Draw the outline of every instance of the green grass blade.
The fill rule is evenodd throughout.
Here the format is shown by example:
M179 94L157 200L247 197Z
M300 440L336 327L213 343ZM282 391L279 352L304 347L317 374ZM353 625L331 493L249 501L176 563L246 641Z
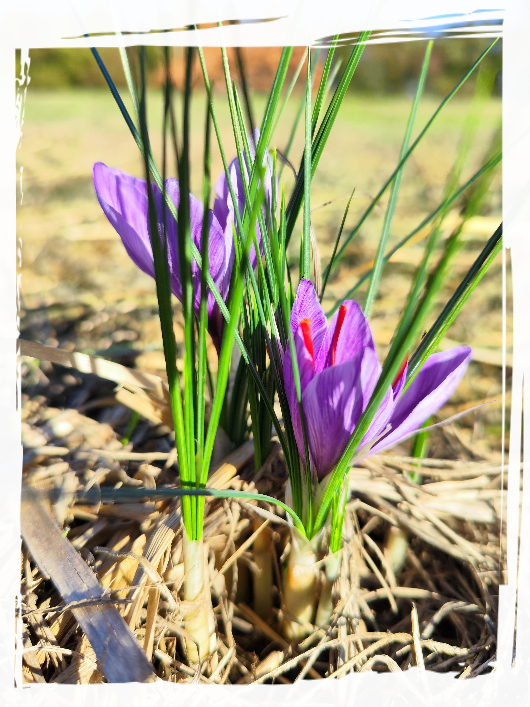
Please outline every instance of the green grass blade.
M209 231L209 219L208 214L210 194L210 116L209 107L207 107L206 117L204 163L203 206L202 251L203 268L201 272L201 290L199 320L197 371L197 402L196 413L197 417L196 424L197 445L196 458L196 479L200 479L202 470L203 458L205 413L206 372L207 354L207 346L206 337L208 322L207 299L207 286L205 274L209 266L208 253Z
M313 532L316 533L323 526L330 511L333 495L339 487L349 466L353 454L368 428L371 421L398 372L406 352L415 338L415 332L411 331L404 340L392 361L387 357L382 372L371 399L330 479L316 519ZM454 294L450 299L443 311L416 351L409 364L410 373L407 379L408 387L430 353L438 343L445 332L454 320L471 293L485 273L502 246L502 224L501 224Z
M290 135L285 149L282 154L284 159L282 160L282 164L280 168L279 177L281 179L286 162L288 160L291 149L293 144L297 129L304 111L305 105L305 93L304 97L300 103L295 119L292 126Z
M98 65L121 112L142 153L143 153L143 144L140 135L133 122L122 100L118 90L113 81L108 71L97 50L93 47L91 47L91 51ZM88 34L84 36L88 38Z
M440 223L436 226L428 243L423 262L417 272L411 292L388 356L391 357L400 344L404 336L408 334L411 330L415 330L418 338L427 318L435 305L435 300L447 278L451 262L460 248L462 230L467 220L481 211L487 194L487 188L482 187L489 184L493 171L488 171L476 183L472 194L465 208L461 223L446 242L443 255L427 281L427 267L440 230ZM500 159L501 155L498 135L490 151L490 159ZM463 157L455 170L455 179L449 179L451 186L459 176L463 162ZM468 141L464 140L463 154L467 153L469 145L464 144ZM425 290L421 299L418 298L425 283Z
M401 170L436 118L443 108L458 91L471 75L496 43L499 39L495 39L492 43L478 58L472 66L443 100L412 144L405 155L380 190L346 240L340 250L334 264L336 266L349 244L378 203L381 197L394 179L398 171Z
M298 405L304 441L305 464L307 477L306 487L308 492L309 508L311 507L312 493L312 487L310 473L309 453L306 434L303 408L301 394L301 389L300 376L295 344L290 325L290 308L287 301L284 287L280 287L280 306L283 317L283 323L287 334ZM302 485L299 466L292 469L293 477L291 481L293 500L297 513L301 513L303 508L302 493ZM280 262L279 254L277 248L277 242L275 237L271 237L271 247L273 251L273 261L276 265ZM307 520L309 527L309 535L312 522L312 514L308 509ZM281 228L285 228L285 208L283 208L281 214L282 221ZM277 279L280 279L280 272L277 272Z
M429 430L423 430L413 437L411 443L411 456L418 459L423 459L427 457L429 449ZM422 483L422 475L420 472L408 471L405 472L405 476L410 482L418 484ZM432 418L429 418L422 426L422 429L430 426L432 422Z
M259 170L254 169L250 179L250 191L253 199L257 188L256 174L261 168L266 147L270 144L274 118L275 113L276 113L287 71L293 51L293 47L284 47L282 52L269 97L266 106L260 130L260 136L256 150L255 166L256 164Z
M305 95L301 102L294 120L286 147L283 153L286 160L288 159L298 127L304 111L305 103ZM314 65L316 66L320 57L320 53L324 36L324 32L326 25L326 4L324 1L324 6L322 10L322 15L318 26L317 39L315 47L314 60ZM273 131L275 130L282 112L294 86L295 81L293 80L290 86L275 123ZM294 77L297 78L302 69L303 61L301 61ZM281 177L285 166L285 162L280 169L280 177ZM307 57L307 51L302 58Z
M139 501L147 499L188 497L193 498L237 498L260 501L274 505L280 508L291 517L296 528L305 536L305 531L300 519L294 511L282 501L267 495L243 491L227 490L220 490L207 488L195 489L161 487L154 490L149 490L141 488L118 488L102 487L96 488L92 487L86 493L80 492L79 498L85 502L112 501L116 500L123 501Z
M332 269L333 263L342 234L344 226L349 210L351 202L355 192L355 188L354 188L347 203L344 213L339 231L337 236L332 254L328 268L326 270L326 274L324 280L320 297L320 302L322 302L329 277Z
M375 259L369 286L366 295L363 309L365 316L369 319L376 296L384 264L384 254L387 246L390 229L398 196L403 171L403 167L398 170L392 183L389 201L385 215L384 224ZM432 50L433 40L428 42L415 94L407 124L399 158L400 163L408 150L417 111L423 92ZM327 272L330 272L333 266L331 262Z
M385 255L384 262L387 263L397 251L403 247L409 241L431 221L437 217L440 213L446 210L455 202L479 179L485 174L496 167L502 158L499 154L493 157L484 165L459 189L446 199L430 214L410 233ZM350 298L371 276L372 270L360 278L357 282L340 301L337 301L333 307L326 315L329 319L341 305L343 301Z
M237 46L235 49L238 67L238 71L242 89L249 126L250 131L252 131L256 124L254 120L253 112L250 99L250 94L247 82L245 66L242 54L241 47Z
M202 471L200 482L203 486L206 481L218 423L223 403L230 368L234 335L239 318L237 315L241 305L245 272L247 264L249 251L252 240L252 233L255 229L257 212L261 207L263 196L263 185L253 206L249 230L246 235L243 247L243 256L240 264L240 268L233 281L230 302L230 322L226 325L224 330L218 369L216 392L212 407L205 444Z
M198 483L199 479L195 475L195 417L194 412L196 405L195 394L196 390L195 379L195 353L193 291L191 257L191 233L189 195L190 191L189 162L189 142L190 120L189 116L191 95L191 77L193 54L192 47L186 49L186 67L183 112L183 135L182 148L179 161L179 188L181 196L178 211L178 245L180 272L182 291L182 307L184 322L184 416L186 435L189 478L184 480ZM185 528L191 541L198 539L197 517L199 503L195 501L192 505L193 529Z
M362 32L352 52L336 90L320 126L312 146L311 172L313 177L339 110L364 49L365 43L371 32ZM304 187L305 183L304 172L305 157L303 157L294 189L289 201L287 209L286 240L288 245L301 208L304 194Z
M502 232L503 228L501 223L484 248L432 326L422 340L409 362L409 373L407 379L408 386L427 358L434 350L479 282L486 273L502 246Z
M139 105L137 93L126 49L124 46L120 46L119 49L122 65L131 99L132 100L137 123L139 126ZM121 37L121 32L117 31L116 34Z
M148 224L154 262L155 279L161 327L172 413L174 422L176 446L181 473L187 475L187 460L184 417L179 374L176 365L177 349L173 329L173 316L171 302L171 290L168 260L165 254L158 234L156 209L152 191L148 186L147 192L148 198ZM141 100L139 106L139 122L141 133L140 139L142 146L147 184L150 184L149 175L150 171L149 152L147 148L143 149L144 142L148 146L148 132L146 118L146 99L145 82L143 82ZM191 521L188 510L183 509L183 518Z
M279 110L273 127L271 133L271 137L275 132L284 110L288 102L297 80L300 74L307 57L307 53L304 53L295 71L292 79L288 87L281 106Z
M311 257L311 209L310 204L311 182L311 164L312 130L311 93L312 84L311 77L311 52L308 46L307 72L307 76L305 96L305 138L304 161L304 217L301 244L300 273L300 280L306 279L310 279Z
M264 160L265 151L270 140L274 118L279 101L293 49L292 47L284 47L280 59L271 90L265 109L260 131L260 135L256 149L256 154L249 181L250 205L254 202L258 188L258 179ZM201 64L207 90L211 98L210 84L207 76L206 67L203 55L201 59ZM248 209L245 210L246 216L244 219L244 228L239 232L244 232L247 226L246 219L248 216ZM200 50L199 54L201 57L202 53ZM228 178L229 186L230 188L230 181ZM213 108L213 101L211 105Z
M328 83L332 62L339 37L338 34L333 37L332 42L327 54L326 59L313 110L311 133L311 137L313 138L316 128L321 108L325 98L328 88ZM314 64L317 65L317 59Z
M271 229L271 223L267 229L263 213L263 209L258 210L258 221L261 235L261 239L267 267L267 278L263 272L265 292L264 296L267 306L268 319L274 329L274 318L271 311L270 304L274 297L274 293L277 289L277 285L271 259L270 245L268 235ZM240 102L234 84L233 89L233 99L237 121L238 121L241 131L247 162L250 166L251 160L251 150L244 127ZM260 251L258 241L255 233L255 246L259 268L261 273L263 270L263 264L259 255ZM248 180L246 174L242 174L246 200L250 198ZM266 211L270 222L270 216L269 209L267 206ZM266 327L266 321L262 321L262 325Z

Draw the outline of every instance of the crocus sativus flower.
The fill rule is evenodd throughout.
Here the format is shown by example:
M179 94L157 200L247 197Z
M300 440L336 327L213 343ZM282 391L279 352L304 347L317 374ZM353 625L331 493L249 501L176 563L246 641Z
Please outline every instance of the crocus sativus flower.
M121 238L128 255L143 272L154 278L154 263L148 227L148 201L146 181L131 176L119 170L108 168L104 163L95 163L93 170L93 179L98 200L106 216ZM234 230L238 231L236 215L225 172L216 184L216 197L213 209L208 211L209 229L209 272L223 300L227 302L234 259ZM178 299L182 300L182 291L178 253L178 225L165 204L167 250L172 292ZM208 330L219 353L221 347L224 318L210 290L207 296ZM203 203L189 193L191 237L200 253L201 249L204 212ZM229 165L228 172L239 212L243 216L245 200L240 164L237 158ZM156 208L159 236L163 238L164 226L164 215L161 192L154 183L152 189ZM192 257L192 275L195 312L199 312L201 275L198 265ZM270 210L272 202L272 174L270 158L267 154L264 186L266 207ZM180 203L179 181L171 178L166 180L165 188L177 211ZM250 263L254 269L257 263L257 254L252 244L249 255ZM259 130L255 130L251 143L251 151L254 158L254 144L259 137ZM256 225L256 234L262 251L261 232ZM245 165L247 179L249 171Z
M328 323L311 282L303 279L299 285L291 314L290 325L295 344L300 375L302 403L310 461L313 472L321 480L334 469L345 449L361 416L367 407L382 370L378 359L369 325L359 305L350 300L344 302ZM359 446L360 450L373 453L395 444L416 430L450 398L464 374L471 356L471 348L464 346L458 346L447 351L431 355L403 394L407 371L406 362L386 394ZM303 437L293 374L290 349L288 346L284 358L283 377L296 439L301 458L305 459Z

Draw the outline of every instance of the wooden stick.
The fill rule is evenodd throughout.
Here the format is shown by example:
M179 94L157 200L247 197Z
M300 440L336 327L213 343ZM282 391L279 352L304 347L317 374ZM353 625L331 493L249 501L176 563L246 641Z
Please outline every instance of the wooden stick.
M22 535L29 551L43 574L51 579L62 598L67 603L88 599L102 598L104 592L103 588L87 565L63 535L41 502L36 490L24 484L22 491L21 514L21 525ZM109 682L153 682L156 678L152 666L148 661L137 640L116 608L107 603L97 606L87 606L71 609L94 650L101 668Z

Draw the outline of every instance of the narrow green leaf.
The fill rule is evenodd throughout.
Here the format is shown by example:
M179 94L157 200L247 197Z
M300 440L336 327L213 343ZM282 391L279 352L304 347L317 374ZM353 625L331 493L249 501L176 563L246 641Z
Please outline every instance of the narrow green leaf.
M409 241L440 213L447 210L454 203L479 179L485 174L496 167L501 159L501 155L497 155L493 157L484 165L459 189L446 199L430 214L410 233L385 255L384 262L387 263L397 251L403 247ZM340 301L337 301L331 310L325 314L329 319L340 306L343 301L350 298L371 276L372 270L360 278L357 282Z
M384 264L384 255L387 244L403 172L403 167L398 170L392 183L389 201L385 215L384 224L375 259L369 286L366 295L363 310L366 318L369 319L376 296ZM401 163L408 150L417 111L423 91L428 70L433 43L432 39L428 42L422 66L403 141L399 158ZM332 264L331 262L327 272L331 270Z
M328 88L328 83L332 62L339 37L338 34L333 37L332 42L327 54L326 59L313 110L312 120L311 137L313 138L318 121L319 116ZM317 59L314 64L317 65L319 59Z
M209 489L211 488L177 488L161 487L154 490L149 490L141 488L118 488L102 487L96 488L92 487L85 493L81 492L79 497L85 502L111 501L115 500L126 501L138 501L148 499L181 497L202 498L238 498L261 501L277 506L290 515L296 528L305 536L305 530L298 516L289 506L275 498L266 495L242 491Z
M273 127L271 133L271 137L275 132L284 110L286 106L291 95L293 89L300 74L307 57L307 53L304 53L295 71L292 79L288 87L281 106L279 110Z
M452 323L473 291L487 271L502 247L502 222L484 248L432 326L422 340L409 362L409 373L407 377L407 386L409 385L423 364L439 343L444 334Z
M146 93L145 80L143 80L141 99L139 106L139 124L142 135L138 134L144 159L144 164L147 184L148 208L148 226L154 261L155 279L161 327L172 413L174 422L176 446L181 473L187 474L187 462L186 443L180 382L180 378L176 365L176 345L173 329L173 321L169 267L166 250L166 238L164 233L164 247L160 242L157 225L157 214L149 177L150 169L149 148L144 148L144 144L148 146L148 132L146 118ZM191 522L188 509L183 510L183 518Z
M371 32L361 32L357 42L353 49L343 74L313 142L312 148L311 171L313 177L317 167L322 153L349 85L364 49L365 43ZM302 205L305 181L304 172L305 156L303 156L296 183L287 208L286 240L288 245Z
M238 71L244 98L246 111L249 124L249 130L252 131L256 124L254 121L253 112L250 99L250 91L247 83L245 65L242 54L241 47L236 46L235 49L238 67Z
M230 320L224 330L218 369L216 392L212 407L205 444L201 481L201 485L205 484L207 477L218 422L222 407L229 374L234 336L238 320L237 314L239 310L243 291L244 278L252 236L252 232L255 228L257 212L261 207L264 193L263 184L253 205L249 230L246 235L243 247L243 255L240 265L240 269L234 279L230 301Z
M333 263L337 250L342 234L345 222L347 217L351 202L355 192L355 188L354 188L347 203L344 213L340 228L337 236L332 254L328 268L326 269L326 273L323 284L320 298L320 302L322 302L329 277L332 269Z
M209 107L207 107L206 116L204 162L203 203L203 222L201 243L203 268L201 272L201 289L199 319L198 354L197 367L197 400L196 413L197 417L196 426L197 443L195 476L199 484L202 471L204 443L206 373L207 355L207 348L206 337L208 322L206 273L209 267L209 253L208 249L209 239L209 225L210 175L210 118Z
M346 249L372 211L379 202L380 198L393 181L398 171L401 170L408 159L427 132L434 121L443 108L458 91L471 75L496 43L499 39L495 39L491 44L479 57L472 66L443 100L435 111L409 149L378 193L369 206L342 246L334 262L334 267L339 262Z
M119 47L120 56L127 84L133 105L138 126L139 124L139 106L137 93L131 70L126 49L123 45ZM117 36L122 37L121 31L116 31Z
M311 78L311 52L309 46L307 52L308 56L307 63L307 76L305 96L305 138L304 161L304 217L301 244L300 273L300 280L306 279L310 279L311 257L311 236L310 232L311 224L311 208L310 204L311 182L311 163L312 129L311 94L312 83Z

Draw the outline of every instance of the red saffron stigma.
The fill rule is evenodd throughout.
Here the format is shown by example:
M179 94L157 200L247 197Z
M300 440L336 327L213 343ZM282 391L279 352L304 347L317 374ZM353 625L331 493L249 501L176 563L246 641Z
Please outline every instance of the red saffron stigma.
M399 370L393 383L392 382L392 386L393 390L396 386L408 362L408 353L407 353L402 364L401 365Z
M341 329L347 312L347 308L344 303L340 308L338 316L337 323L333 337L331 349L331 365L335 365L336 350Z
M313 344L311 336L311 326L312 324L311 319L307 318L308 319L303 319L300 323L300 327L301 327L305 345L311 357L314 365L314 353Z

